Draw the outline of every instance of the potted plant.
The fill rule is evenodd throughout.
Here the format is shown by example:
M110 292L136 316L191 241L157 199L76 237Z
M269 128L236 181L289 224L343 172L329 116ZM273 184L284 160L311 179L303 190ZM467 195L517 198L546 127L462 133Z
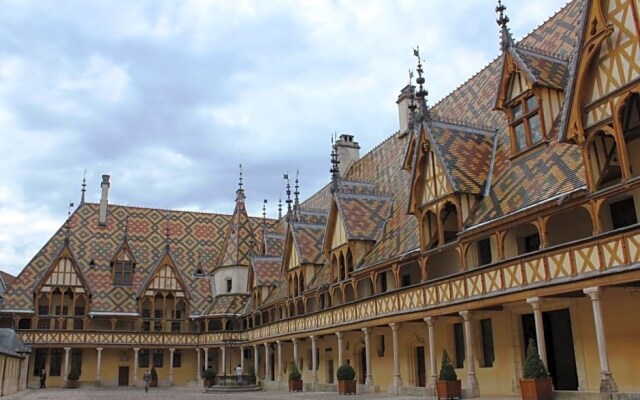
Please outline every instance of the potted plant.
M256 383L256 372L254 367L252 365L249 370L249 384L255 385Z
M206 388L213 386L215 379L216 375L215 371L211 368L208 368L203 371L202 377L204 386Z
M439 374L438 380L436 381L437 397L439 399L446 399L461 398L461 381L458 379L446 349L443 352L441 368Z
M547 370L538 353L537 347L533 339L530 339L528 344L527 353L524 366L523 376L520 380L521 395L523 400L552 400L553 396L553 390L552 381L548 374Z
M356 394L356 390L355 371L351 365L347 364L342 364L338 369L336 374L338 381L339 394Z
M157 372L154 365L151 370L150 373L151 376L150 387L157 387L158 385L158 377Z
M75 366L73 367L72 367L67 377L67 388L77 388L77 383L79 379L80 375L78 368Z
M291 369L289 373L288 378L289 392L294 392L298 391L299 392L303 390L303 383L302 379L301 374L295 362L291 363Z

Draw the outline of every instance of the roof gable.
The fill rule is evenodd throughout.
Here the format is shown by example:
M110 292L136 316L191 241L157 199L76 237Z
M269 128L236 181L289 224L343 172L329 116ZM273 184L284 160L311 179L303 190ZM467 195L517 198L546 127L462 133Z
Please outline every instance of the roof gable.
M165 252L149 275L147 280L140 288L137 293L137 297L148 296L153 296L156 291L172 291L176 297L184 297L189 300L190 295L187 289L182 276L168 247L168 245Z
M69 241L65 239L64 244L55 258L36 286L36 291L50 292L55 287L71 287L77 292L81 293L85 292L91 296L91 292L85 276L79 268L74 256L69 246Z

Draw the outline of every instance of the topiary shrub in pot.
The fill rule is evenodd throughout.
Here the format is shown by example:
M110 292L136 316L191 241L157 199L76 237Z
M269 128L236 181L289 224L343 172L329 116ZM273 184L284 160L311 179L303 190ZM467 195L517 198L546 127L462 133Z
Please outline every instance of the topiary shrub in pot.
M249 370L249 384L254 385L256 384L256 372L254 367L252 365Z
M461 398L461 382L457 377L456 373L452 365L448 354L445 349L443 352L441 368L439 374L438 379L436 382L436 394L439 399L446 399Z
M79 379L80 375L78 368L74 366L75 367L72 367L67 377L67 388L77 388L77 383Z
M295 362L291 364L291 368L289 373L288 380L289 392L303 391L303 383L301 374Z
M215 379L216 375L215 371L211 368L208 368L204 370L202 374L203 384L205 388L209 388L209 387L213 386Z
M356 390L355 371L351 365L347 364L342 364L338 369L336 374L338 382L339 394L356 394Z
M520 380L521 395L523 400L552 400L553 396L553 388L552 381L542 360L540 357L534 340L530 339L528 344L526 357L523 372L523 376Z
M156 370L153 366L150 372L151 377L150 386L151 387L157 387L158 385L158 375Z

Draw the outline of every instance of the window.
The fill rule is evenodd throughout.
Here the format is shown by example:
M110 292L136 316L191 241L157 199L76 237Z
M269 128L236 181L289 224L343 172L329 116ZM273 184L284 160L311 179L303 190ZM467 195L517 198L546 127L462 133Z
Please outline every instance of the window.
M18 329L31 329L31 319L29 318L21 318L18 323Z
M524 96L517 99L510 107L510 124L512 136L512 148L514 155L542 141L543 137L542 130L540 125L539 106L536 96Z
M480 327L482 346L482 358L481 367L492 367L495 360L492 329L491 319L490 318L486 319L480 319Z
M157 321L155 322L154 323L154 332L162 332L162 323Z
M38 308L38 315L48 315L49 311L49 309L47 305L39 305Z
M478 241L478 252L479 264L480 266L490 264L492 261L491 243L489 238L485 238Z
M151 331L150 330L150 322L148 321L144 321L142 324L142 331L147 332Z
M407 274L403 274L401 279L402 285L402 287L410 286L411 284L411 277L410 273L405 273Z
M522 254L523 254L539 250L540 246L540 238L538 233L534 233L536 234L529 235L522 238L522 247L523 251Z
M145 349L141 349L139 352L138 357L138 363L140 368L148 368L149 366L149 350Z
M387 277L386 272L384 272L379 275L380 279L380 292L382 293L386 293L388 289L387 281Z
M63 349L57 349L51 349L50 367L49 372L49 376L61 376L62 354Z
M157 368L159 368L163 367L163 350L161 349L154 349L153 352L153 366Z
M171 323L171 330L172 332L177 333L181 332L181 323L176 321L175 321Z
M128 286L132 285L133 262L127 261L115 261L113 264L113 285L120 286Z
M637 223L637 218L636 214L634 201L633 197L630 197L611 204L609 206L611 214L613 229L618 229L627 226L633 225Z
M232 291L232 280L231 278L227 278L226 281L226 292L229 293Z
M35 356L34 363L33 376L39 376L40 374L42 369L45 369L46 364L47 350L48 349L35 349Z
M181 350L179 349L175 349L173 356L173 367L176 368L180 368L181 366Z
M455 362L454 364L455 368L464 368L465 353L464 336L464 332L462 323L455 323L453 326L454 333L455 355Z

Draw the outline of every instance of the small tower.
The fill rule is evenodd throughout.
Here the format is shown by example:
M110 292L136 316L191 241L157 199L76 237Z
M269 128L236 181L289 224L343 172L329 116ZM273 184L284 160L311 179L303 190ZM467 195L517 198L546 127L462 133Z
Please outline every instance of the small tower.
M513 45L514 41L510 31L509 32L508 25L509 19L505 12L506 10L506 6L502 4L502 0L498 0L498 4L495 9L496 13L498 13L498 17L496 23L500 26L501 30L501 37L500 48L503 52L509 49Z

